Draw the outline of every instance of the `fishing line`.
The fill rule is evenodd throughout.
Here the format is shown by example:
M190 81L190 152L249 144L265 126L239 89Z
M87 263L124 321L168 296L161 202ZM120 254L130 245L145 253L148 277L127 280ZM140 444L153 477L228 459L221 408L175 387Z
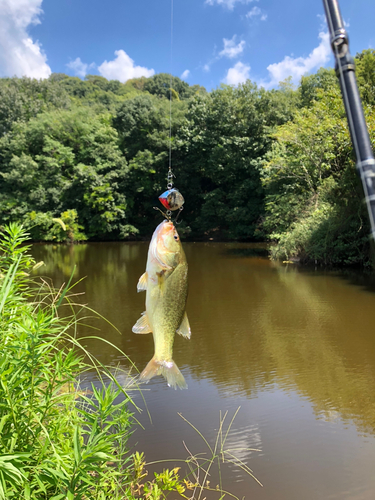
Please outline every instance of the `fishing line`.
M172 102L173 90L172 85L173 77L172 79L173 56L173 26L174 8L173 0L171 0L171 20L170 43L170 69L169 108L169 165L167 177L167 190L159 196L159 200L166 209L168 211L164 214L159 208L154 207L154 209L161 211L166 218L171 221L172 211L179 210L175 221L177 223L178 216L183 209L184 199L179 190L174 187L173 179L175 178L172 169Z
M171 0L171 21L170 44L170 88L169 123L169 160L168 181L167 188L171 190L173 186L173 182L172 161L172 79L173 57L173 0Z

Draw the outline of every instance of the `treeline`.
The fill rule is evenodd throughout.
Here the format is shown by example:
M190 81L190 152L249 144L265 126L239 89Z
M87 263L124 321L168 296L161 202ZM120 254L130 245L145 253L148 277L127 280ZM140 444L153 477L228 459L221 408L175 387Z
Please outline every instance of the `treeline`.
M21 220L29 227L34 239L54 241L94 239L98 240L149 237L160 217L152 208L158 205L157 197L165 189L169 160L170 98L172 94L172 164L176 184L186 199L180 230L186 237L249 240L271 240L276 242L272 254L285 259L296 257L328 263L367 263L369 258L369 228L354 167L354 159L336 76L332 70L320 69L316 74L303 77L297 89L288 81L282 82L278 89L266 90L249 81L237 88L224 85L209 93L197 85L191 86L176 77L163 74L128 81L124 84L93 75L83 80L62 74L52 74L49 79L40 81L23 78L0 78L0 224ZM356 56L357 74L372 140L375 136L375 50L367 50Z

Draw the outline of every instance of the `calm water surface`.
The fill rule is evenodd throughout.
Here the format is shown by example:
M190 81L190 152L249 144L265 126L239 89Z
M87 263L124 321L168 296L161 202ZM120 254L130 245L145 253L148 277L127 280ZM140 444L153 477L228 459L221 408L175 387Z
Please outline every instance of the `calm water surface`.
M191 341L176 336L174 358L190 386L187 391L170 390L160 376L145 386L144 395L152 421L144 410L137 418L145 428L136 430L131 439L133 450L145 451L148 461L167 459L185 459L188 455L183 442L192 453L208 453L204 442L179 414L195 425L211 445L215 442L221 416L228 412L225 428L239 408L226 444L253 472L262 483L262 487L240 469L228 463L222 469L224 487L239 497L263 500L306 500L331 499L373 500L375 496L375 288L373 280L359 274L344 274L273 264L255 246L243 244L187 243L185 249L189 265L189 294L187 310L192 330ZM154 353L152 335L136 335L130 330L144 309L145 294L136 294L136 284L145 267L148 243L99 243L73 246L34 245L33 254L37 260L45 260L46 266L40 271L59 287L68 278L75 263L76 279L87 276L77 289L85 292L84 301L107 318L121 331L121 335L108 325L96 321L100 334L125 352L141 371ZM87 341L88 348L104 362L127 367L130 363L114 349L97 341ZM134 393L135 401L145 410L145 405L139 394ZM159 470L173 464L161 464L148 470ZM214 487L218 481L215 470L210 482Z

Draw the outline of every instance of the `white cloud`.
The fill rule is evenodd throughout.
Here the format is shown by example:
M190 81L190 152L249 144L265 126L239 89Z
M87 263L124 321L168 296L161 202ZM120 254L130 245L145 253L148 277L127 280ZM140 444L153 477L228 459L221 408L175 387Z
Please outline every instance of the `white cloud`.
M224 47L224 48L219 54L220 57L225 57L232 58L236 57L243 52L246 42L242 40L241 42L236 45L235 41L236 37L236 35L234 35L231 40L225 38L223 39Z
M261 14L261 9L259 7L255 6L246 14L247 19Z
M142 76L149 77L155 74L154 70L139 66L135 66L133 60L128 56L124 50L119 50L115 51L116 58L112 61L104 61L98 68L99 73L110 81L114 79L123 82L133 78L138 78Z
M74 71L74 74L79 77L84 78L88 72L89 69L91 69L95 67L95 63L87 64L88 63L83 63L79 57L78 57L73 61L69 62L66 66Z
M249 78L250 74L250 66L246 65L241 62L237 62L234 67L229 69L227 75L223 81L225 83L231 85L238 85L239 83L243 83Z
M227 57L231 59L236 57L242 53L246 44L243 40L236 44L236 39L237 35L233 35L232 39L223 38L224 49L220 52L203 66L203 71L209 72L212 65L216 62L223 57ZM216 53L216 45L215 49L214 53Z
M249 19L254 18L258 16L260 16L260 20L264 22L267 18L267 14L264 13L259 7L255 6L244 16Z
M232 11L236 3L248 4L258 0L206 0L205 3L212 6L212 5L219 4L217 5L222 5Z
M42 12L41 5L43 0L0 0L0 76L28 76L34 78L47 78L51 73L51 69L46 62L47 58L42 50L38 41L33 41L27 31L29 26L39 24Z
M183 80L188 78L190 74L190 71L187 69L182 73L180 78Z
M260 82L266 88L268 88L276 85L280 82L291 76L293 83L297 84L303 75L325 64L329 61L331 55L330 42L330 38L327 32L319 32L320 43L306 58L300 57L294 58L287 55L281 62L272 64L267 67L270 75L270 82Z

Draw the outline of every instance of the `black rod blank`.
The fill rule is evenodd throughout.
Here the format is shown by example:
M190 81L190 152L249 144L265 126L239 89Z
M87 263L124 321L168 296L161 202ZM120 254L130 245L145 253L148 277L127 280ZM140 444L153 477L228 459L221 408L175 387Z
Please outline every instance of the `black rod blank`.
M357 163L357 170L362 182L364 194L370 220L372 237L375 239L375 161L367 128L359 93L355 75L355 67L354 60L350 54L348 36L346 31L344 25L337 0L323 0L329 30L331 38L331 45L336 61L336 73L339 79L351 136L352 141Z

